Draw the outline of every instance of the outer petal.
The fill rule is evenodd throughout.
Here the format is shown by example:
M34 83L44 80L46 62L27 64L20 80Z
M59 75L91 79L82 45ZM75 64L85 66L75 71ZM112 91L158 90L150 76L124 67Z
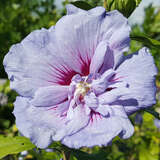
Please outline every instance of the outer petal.
M104 41L109 44L114 61L114 66L112 63L112 67L117 65L120 55L123 56L122 52L126 51L129 46L129 36L130 28L127 19L121 14L117 11L105 13L105 9L102 7L97 7L88 11L82 11L77 8L70 5L68 11L72 13L66 16L59 20L55 27L56 33L56 38L59 45L60 43L59 49L60 53L64 53L64 56L69 59L74 63L81 66L81 69L84 75L88 74L89 65L97 47L100 42ZM102 72L109 68L103 67ZM106 57L105 65L108 60ZM69 36L69 41L67 40Z
M100 27L101 23L102 20L105 13L105 9L102 7L98 7L89 12L90 11L79 12L75 12L75 14L68 15L64 17L58 21L55 27L56 38L59 45L59 52L62 53L65 58L66 59L70 59L70 60L74 65L74 63L81 67L81 69L84 75L87 75L89 72L89 65L98 43L98 38L99 34L98 31ZM95 10L98 12L93 12L93 10Z
M15 107L13 112L16 118L16 124L21 134L31 139L31 141L35 144L40 148L45 148L54 140L60 140L66 136L71 135L75 133L87 125L89 121L89 116L86 115L85 112L84 108L79 106L74 109L74 113L72 118L71 120L67 119L66 115L68 108L69 102L67 101L52 108L50 107L35 107L31 104L29 99L21 97L17 97L15 104L14 102Z
M85 110L83 107L84 106L77 106L73 111L72 119L68 119L68 122L66 118L65 128L60 128L62 129L58 130L55 136L53 136L53 140L57 140L55 141L59 140L58 141L62 139L66 136L69 136L77 132L82 129L82 131L84 127L86 127L89 121L89 115L86 115Z
M66 4L67 14L68 15L75 14L81 12L88 12L86 11L81 9L74 6L75 5L69 4L67 6Z
M122 53L128 51L129 47L130 39L129 37L131 29L128 23L128 21L122 14L115 10L116 11L107 12L106 17L103 21L103 24L102 22L100 33L103 40L108 40L109 46L112 51L113 51L114 59L114 68L116 68L120 63L122 61L123 55ZM104 68L106 67L102 68L101 72L103 72L107 69ZM106 61L108 61L107 58Z
M105 118L103 118L99 119L93 123L89 123L89 125L75 134L74 134L70 136L65 137L62 141L62 143L72 148L88 147L92 147L96 145L98 145L100 146L109 144L115 136L119 135L121 131L121 127L120 127L119 123L114 123L118 120L116 117L112 117L107 119Z
M129 93L124 96L122 100L117 103L125 106L125 109L128 114L132 113L138 110L139 109L149 107L156 103L156 99L155 97L156 91L155 80L155 76L157 73L157 71L153 58L149 52L147 48L143 48L138 52L133 54L126 57L125 61L121 64L117 70L117 77L122 77L121 79L128 84L129 89Z
M55 110L47 110L45 106L45 108L38 108L31 105L30 106L29 99L21 97L17 97L16 102L13 104L15 105L14 112L13 112L16 118L16 124L19 130L22 134L23 135L31 139L31 141L35 144L40 148L46 148L52 141L52 136L54 136L59 128L62 127L64 127L64 123L63 119L59 117L55 114Z
M55 43L54 28L53 26L50 30L44 30L46 29L38 30L33 32L29 35L19 44L12 46L9 52L5 57L4 62L5 69L8 74L8 76L11 81L11 88L16 90L20 95L24 96L28 96L32 97L36 89L40 87L48 86L56 84L60 84L65 85L69 84L72 77L75 73L80 71L75 65L74 69L70 68L63 60L63 59L60 54L58 54Z
M126 139L130 137L130 135L131 137L134 131L134 128L131 123L130 120L129 120L125 110L123 106L117 105L113 105L111 106L112 110L112 113L110 113L110 116L114 116L119 117L119 122L122 128L122 133L121 131L120 137L123 137L121 138Z
M107 145L111 142L113 138L119 135L123 137L121 138L127 138L132 135L134 130L133 127L130 122L126 116L124 111L119 111L122 110L117 107L118 111L114 112L114 111L112 108L113 112L111 116L111 117L106 118L102 117L98 117L89 123L88 126L76 133L70 136L65 137L61 142L68 146L74 148L79 148L84 146L91 147L95 146L96 145L102 146L103 145Z
M38 89L35 93L35 95L31 102L34 106L43 107L48 107L52 106L57 105L65 101L66 99L67 101L69 88L68 86L50 86L48 87L43 87Z

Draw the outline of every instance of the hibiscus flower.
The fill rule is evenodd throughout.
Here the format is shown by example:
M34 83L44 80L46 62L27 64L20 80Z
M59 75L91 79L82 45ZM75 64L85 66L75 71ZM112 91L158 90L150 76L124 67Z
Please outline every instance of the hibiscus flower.
M156 103L155 96L156 91L155 80L155 76L157 73L153 58L147 48L142 48L140 51L124 57L123 53L128 51L130 40L129 35L131 30L127 20L122 14L117 11L106 12L104 7L97 7L87 11L78 8L72 5L67 5L67 15L61 18L56 25L48 29L44 29L33 31L20 43L12 46L9 52L5 57L4 62L4 66L10 80L10 87L19 93L15 103L14 114L16 118L16 124L21 134L31 139L32 142L41 148L45 148L54 141L60 141L71 148L90 147L97 145L101 146L110 144L114 137L128 138L134 133L134 128L129 119L128 116L138 110L151 106Z

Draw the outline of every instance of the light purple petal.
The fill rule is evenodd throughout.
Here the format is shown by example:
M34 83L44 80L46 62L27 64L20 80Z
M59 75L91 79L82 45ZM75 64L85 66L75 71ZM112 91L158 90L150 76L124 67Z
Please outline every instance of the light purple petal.
M97 108L99 104L98 99L93 92L91 93L90 94L85 96L84 99L86 105L90 108Z
M66 4L67 14L68 15L75 14L81 12L88 12L86 11L81 9L76 7L77 6L71 5L73 4L68 4L67 6Z
M89 115L87 116L83 107L79 106L74 109L74 113L72 119L67 119L66 114L66 113L68 109L68 102L65 102L57 106L53 106L53 108L41 107L35 107L31 104L29 99L21 97L17 97L15 104L14 102L15 107L13 112L16 118L16 124L21 134L31 139L31 141L35 144L40 148L45 148L54 140L60 140L66 136L66 135L70 135L73 134L81 129L87 125L89 121Z
M157 71L153 58L149 52L150 51L146 48L142 48L139 52L133 54L126 57L125 61L121 64L117 70L117 77L122 77L122 80L126 82L128 84L129 92L129 93L124 96L123 97L122 101L119 101L119 103L125 106L125 109L128 114L132 113L138 110L139 109L149 107L156 103L155 94L156 94L155 77L156 73L157 75Z
M41 87L54 85L57 84L65 85L69 84L73 75L75 75L76 71L80 71L74 66L74 70L71 69L63 60L63 59L60 54L58 54L55 44L54 27L51 27L53 28L49 30L41 29L43 30L38 30L33 32L29 35L20 43L12 46L8 54L6 55L3 63L6 71L11 82L11 88L17 91L20 95L25 96L32 97L37 89L37 88Z
M16 125L23 136L25 136L31 139L31 141L35 144L40 148L46 148L52 141L52 136L54 136L56 134L57 130L64 127L64 121L61 117L57 116L55 110L50 110L42 107L38 108L31 105L29 101L29 99L21 97L17 97L16 101L14 104L15 107L13 112L16 118ZM62 105L65 106L65 104Z
M102 74L106 71L110 69L113 69L114 67L115 61L114 63L115 55L114 56L113 52L109 47L109 45L107 49L107 54L105 56L103 61L103 65L101 67L99 71L100 74Z
M96 145L100 146L107 145L111 142L113 138L119 135L123 137L123 138L127 138L133 134L133 127L127 118L124 118L116 116L114 116L107 118L101 117L97 117L94 121L89 123L88 126L76 133L70 136L66 136L62 141L62 143L72 148L79 148L84 146L87 147L92 147Z
M102 104L108 104L112 103L116 101L122 97L128 94L126 93L129 93L129 89L126 87L120 87L118 88L113 89L110 91L108 91L98 96L99 103Z
M95 94L96 92L97 95L102 93L106 90L110 83L109 79L115 74L114 70L110 69L108 70L104 73L98 78L92 82L91 87Z
M64 17L58 21L55 27L56 38L59 45L59 52L63 54L64 58L67 63L72 63L73 66L76 65L81 68L82 73L85 75L89 73L89 65L98 43L98 35L99 37L98 29L100 28L101 22L105 13L105 10L102 6L100 10L99 8L97 14L94 13L93 10L89 12L79 12L74 14L68 15ZM95 10L97 11L96 7Z
M121 137L124 139L126 139L133 135L134 129L134 128L129 119L123 106L119 105L113 105L112 107L111 105L112 111L112 113L110 113L110 116L115 116L119 118L119 122L121 125L123 131L122 132L120 136Z
M93 123L89 123L88 126L78 132L77 133L70 136L66 136L62 141L62 143L70 147L70 148L74 148L87 147L92 147L96 145L98 145L100 146L109 144L115 136L119 135L121 131L121 127L118 122L117 123L113 123L117 121L117 118L116 117L112 117L107 119L102 117L103 118L99 119Z
M66 99L67 101L69 88L68 86L50 86L48 87L42 87L38 89L35 93L34 97L31 102L34 106L41 107L48 107L57 105L65 101Z
M67 120L66 118L65 128L62 128L56 132L58 133L55 134L55 136L53 136L53 140L59 141L60 140L66 136L69 136L74 134L82 129L86 127L89 122L89 115L86 115L85 110L83 107L84 106L77 106L73 111L72 118Z
M56 39L63 47L59 46L60 52L65 54L64 56L72 61L73 65L76 64L81 67L82 72L86 75L87 71L87 67L89 70L89 65L98 45L101 41L105 41L107 46L107 43L109 43L110 50L109 54L105 59L104 66L101 71L103 73L107 69L116 66L120 61L116 59L121 59L120 55L123 57L122 53L128 49L129 45L129 36L130 28L127 19L121 14L117 11L105 13L105 9L102 7L97 7L87 12L86 11L82 12L72 12L73 14L65 16L57 23L55 28L56 32ZM69 41L66 40L69 36ZM118 39L116 36L117 33ZM110 61L107 60L110 59Z
M108 51L108 47L106 43L107 42L103 42L103 41L99 43L95 51L95 53L91 61L90 68L90 73L97 73L102 66L104 61L104 58L108 58L104 55L108 54L107 51ZM108 61L109 63L109 58Z
M104 15L105 17L105 14L104 14L106 10L105 9L104 7L98 6L94 8L93 8L89 10L88 9L88 14L92 16L99 16Z
M123 56L123 52L124 52L128 51L129 47L130 39L129 37L131 29L128 23L128 20L119 12L115 10L116 11L107 12L106 17L103 21L101 27L100 33L103 38L101 39L106 40L108 40L109 46L112 52L113 52L114 58L114 68L115 68L119 65L122 60ZM103 72L107 69L104 68L100 71ZM108 61L107 58L106 61Z
M123 57L122 53L128 51L129 47L130 40L129 36L131 28L128 24L128 20L119 12L118 11L114 11L108 12L105 14L105 9L102 7L97 7L90 10L88 12L78 8L72 5L68 5L67 10L70 15L71 12L72 16L71 18L67 16L62 19L61 24L62 22L64 27L63 31L67 30L71 31L75 30L75 34L77 37L81 37L82 38L75 41L70 42L71 49L77 52L75 49L78 43L78 46L79 44L78 50L80 53L80 57L82 58L84 62L88 62L88 59L92 58L92 57L99 42L104 41L108 42L112 54L110 54L111 58L113 59L111 67L112 66L117 67L121 61ZM101 70L101 72L103 72L107 69L108 65L104 65L104 66ZM83 58L83 53L87 54L87 59ZM107 58L105 63L109 63ZM69 32L65 34L70 34L70 32ZM84 31L88 31L87 33ZM85 38L86 36L88 40ZM87 27L84 29L82 28ZM65 22L68 21L68 23ZM75 26L75 28L72 27ZM81 34L81 36L78 35ZM85 19L86 21L83 20Z
M112 110L110 106L108 105L103 105L99 104L98 109L97 107L95 111L99 113L103 116L106 117L110 116L110 113L112 113Z

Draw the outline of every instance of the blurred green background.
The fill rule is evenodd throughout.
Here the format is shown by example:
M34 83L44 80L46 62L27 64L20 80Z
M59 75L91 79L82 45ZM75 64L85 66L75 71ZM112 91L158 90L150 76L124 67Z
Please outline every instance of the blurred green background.
M57 20L65 14L65 5L70 2L69 0L63 1L62 6L57 8L55 4L54 0L0 0L0 80L0 135L4 135L10 137L18 135L18 131L16 127L14 122L15 120L12 114L13 108L13 103L17 94L9 89L9 82L5 80L7 77L4 71L2 63L3 59L5 55L8 51L11 45L19 42L27 35L33 30L42 28L43 27L48 28L56 23ZM95 154L100 152L98 160L160 160L160 129L154 125L154 117L148 113L141 111L131 116L131 120L135 127L135 133L130 139L126 140L120 140L118 137L114 140L112 145L107 147L101 148L95 147L92 149L83 148L82 151ZM160 5L153 7L151 3L149 6L145 8L145 16L143 22L140 24L136 24L132 25L132 35L138 35L144 33L155 39L160 40ZM40 150L36 149L20 154L10 155L2 159L5 160L29 160L38 159L51 160L55 159L58 160L64 156L57 150L54 150L54 152L50 152L50 150ZM157 77L156 83L158 88L157 93L157 103L154 107L160 114L160 72ZM155 62L159 71L160 67L160 50L155 48L151 48L152 55L154 56ZM129 54L136 51L143 46L141 43L135 41L131 41L131 48ZM103 5L103 2L99 0L85 0L93 6ZM90 159L84 157L83 160L93 160L92 158ZM70 159L77 160L73 155ZM0 144L1 147L1 141Z

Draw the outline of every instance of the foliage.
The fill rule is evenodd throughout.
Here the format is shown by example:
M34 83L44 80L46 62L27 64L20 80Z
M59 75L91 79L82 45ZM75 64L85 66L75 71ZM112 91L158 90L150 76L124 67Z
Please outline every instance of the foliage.
M28 139L19 136L19 134L14 122L15 120L12 114L13 104L17 95L15 92L10 90L8 80L2 85L0 85L0 94L4 100L6 97L7 103L2 103L2 98L0 101L0 159L4 156L3 160L16 160L22 156L20 152L28 149L28 153L22 157L25 160L58 160L64 157L64 155L69 155L71 160L135 160L156 160L160 159L160 130L155 127L153 122L155 118L150 114L151 110L147 112L141 111L140 113L143 118L143 123L135 124L135 114L131 116L131 120L135 127L135 133L129 140L122 140L117 137L114 140L112 145L107 147L82 148L81 150L72 150L59 143L54 143L48 148L52 149L52 153L45 150L41 150L36 148ZM1 50L0 59L1 68L0 77L5 77L4 72L2 69L2 60L12 44L18 42L26 36L30 32L35 29L38 29L42 27L49 27L55 23L59 17L65 13L63 8L61 12L57 12L52 0L5 0L4 2L0 1L0 46ZM133 26L131 36L132 39L131 44L131 49L129 53L136 51L144 45L150 47L156 63L160 71L160 54L159 50L160 30L160 10L157 10L151 6L145 9L146 14L143 25L139 26L137 25ZM158 87L157 98L158 102L154 107L152 111L155 109L159 112L160 104L160 81L159 83L160 73L159 74L156 82ZM83 0L92 6L103 5L103 2L98 0ZM64 4L71 2L66 0ZM140 1L136 0L136 6ZM112 4L111 7L117 6Z
M2 64L3 58L4 56L8 51L11 45L19 42L33 30L42 28L43 27L49 28L52 25L54 25L58 18L54 4L54 0L6 0L4 1L0 1L0 68L1 72L0 73L0 77L2 78L6 77Z
M105 0L104 3L104 5L108 12L109 11L114 10L116 9L120 11L122 13L123 13L124 16L129 17L135 9L139 4L141 1L142 0Z
M160 41L158 41L149 37L145 35L134 35L136 36L131 36L131 39L134 40L138 41L142 43L146 46L150 48L154 47L155 48L160 49Z
M87 3L86 3L82 1L74 1L76 2L72 2L70 3L79 8L85 9L83 10L88 10L94 8L92 6Z
M124 0L126 1L122 0L103 0L105 1L99 0L101 1L94 0L90 0L86 2L84 1L80 1L70 2L73 4L78 7L83 9L88 10L94 7L99 5L102 6L102 5L107 9L105 10L110 11L115 10L115 9L120 11L124 16L129 17L135 9L139 4L142 1L140 0ZM67 3L70 1L66 0L66 4Z
M77 7L85 9L86 8L83 8L87 6L81 5L81 4L84 4L88 6L89 4L92 8L98 6L103 6L103 0L82 0L78 1L78 0L77 1L69 0L65 0L64 3L64 5L69 3L73 3L76 4L77 3L78 4L79 2L80 6L79 4Z
M0 136L0 158L2 158L7 155L10 154L15 154L21 152L25 150L29 150L35 148L35 147L27 138L23 137L8 137Z

